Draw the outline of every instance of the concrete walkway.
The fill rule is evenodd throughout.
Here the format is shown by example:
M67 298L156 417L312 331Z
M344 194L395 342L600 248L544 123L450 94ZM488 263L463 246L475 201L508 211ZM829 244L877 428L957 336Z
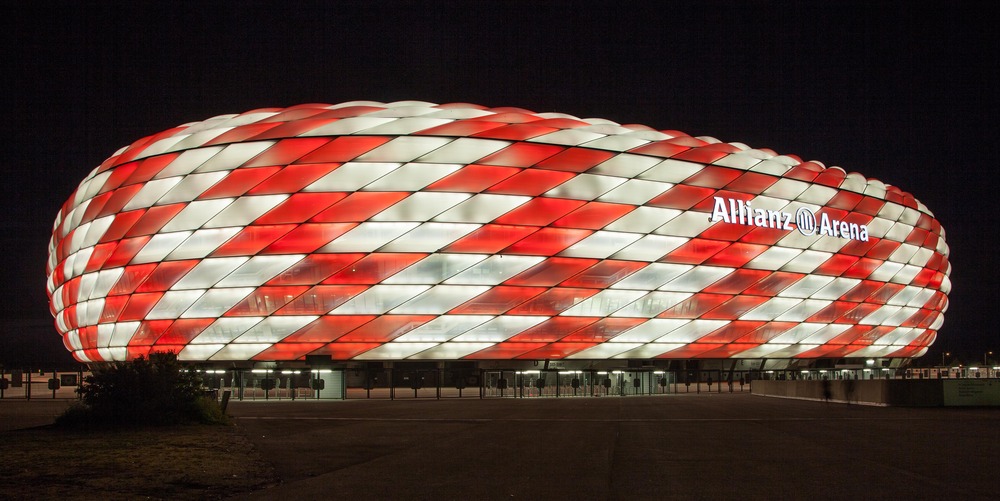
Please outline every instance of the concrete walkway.
M883 408L757 397L747 394L699 394L660 397L310 402L231 402L229 411L281 477L282 484L244 499L506 499L875 499L996 499L1000 494L996 464L1000 434L1000 413L997 409Z

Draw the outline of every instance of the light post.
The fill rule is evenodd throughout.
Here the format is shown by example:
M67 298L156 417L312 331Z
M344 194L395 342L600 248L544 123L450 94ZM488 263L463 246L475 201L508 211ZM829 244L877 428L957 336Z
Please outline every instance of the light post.
M988 351L984 353L984 366L989 364L987 359L988 357L993 355L993 353L992 351Z
M941 365L944 366L945 366L945 357L951 355L950 352L942 352L942 360Z

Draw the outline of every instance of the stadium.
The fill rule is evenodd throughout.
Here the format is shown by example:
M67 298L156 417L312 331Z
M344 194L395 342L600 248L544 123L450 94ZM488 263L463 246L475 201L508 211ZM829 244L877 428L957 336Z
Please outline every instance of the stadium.
M167 351L217 377L217 386L252 383L264 391L281 388L344 394L350 387L427 388L533 388L540 393L611 387L653 392L690 377L732 381L771 371L843 370L853 377L903 366L933 343L948 303L950 265L944 231L928 207L897 187L815 161L676 131L561 114L453 103L359 101L261 109L181 125L124 146L88 174L58 213L49 247L47 291L56 328L76 360L97 364Z

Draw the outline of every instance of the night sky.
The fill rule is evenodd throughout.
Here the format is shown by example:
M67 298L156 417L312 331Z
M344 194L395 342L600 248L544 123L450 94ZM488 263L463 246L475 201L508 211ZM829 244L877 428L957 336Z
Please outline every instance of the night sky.
M883 180L913 194L935 213L944 226L951 251L953 292L944 325L928 356L940 359L940 351L964 352L970 361L990 350L1000 351L1000 337L987 318L996 312L998 267L987 245L996 241L996 163L998 47L994 18L978 3L950 2L922 8L911 2L573 2L341 3L240 2L229 6L191 2L152 9L103 2L69 3L14 2L2 10L4 108L14 112L4 121L2 243L7 258L1 274L0 364L71 362L52 324L44 289L47 243L56 211L86 174L121 146L178 124L264 107L283 107L307 102L334 103L354 100L460 102L558 112L674 130L799 156Z

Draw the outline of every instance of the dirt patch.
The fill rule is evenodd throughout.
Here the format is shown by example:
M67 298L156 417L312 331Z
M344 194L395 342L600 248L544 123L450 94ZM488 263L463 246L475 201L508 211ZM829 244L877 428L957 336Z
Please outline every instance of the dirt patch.
M233 426L184 426L180 427L113 431L72 431L49 427L13 431L0 433L0 458L3 458L1 499L31 500L36 499L219 499L264 488L277 482L274 472L240 431Z

